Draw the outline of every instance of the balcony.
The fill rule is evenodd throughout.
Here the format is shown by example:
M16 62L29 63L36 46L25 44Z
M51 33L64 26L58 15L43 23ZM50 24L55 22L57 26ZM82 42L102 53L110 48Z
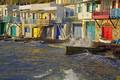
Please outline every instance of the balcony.
M120 18L120 8L115 8L111 10L110 14L110 18Z
M99 11L94 11L92 14L92 18L95 19L106 19L110 18L110 11L108 10L104 10L106 11L103 11L99 12L101 11L97 12Z
M83 1L84 0L63 0L63 3L61 4L66 5L72 5L77 4Z
M11 23L13 23L17 24L21 23L20 17L11 17Z
M29 19L22 19L22 23L27 24L31 24L44 26L52 25L55 21L54 20L42 19L31 19L27 18Z
M37 25L46 26L50 25L50 20L46 19L37 19L36 22Z
M3 22L6 22L18 24L21 23L20 17L7 16L3 16L2 19Z
M2 17L2 21L5 22L9 22L10 21L10 17L7 16L3 16L5 17Z
M83 2L92 2L92 0L80 0ZM93 0L95 1L97 0Z
M29 24L36 24L36 19L28 19L30 18L22 20L24 22L22 23Z
M78 16L76 15L72 16L69 16L64 18L63 21L64 23L68 22L77 21L78 20Z

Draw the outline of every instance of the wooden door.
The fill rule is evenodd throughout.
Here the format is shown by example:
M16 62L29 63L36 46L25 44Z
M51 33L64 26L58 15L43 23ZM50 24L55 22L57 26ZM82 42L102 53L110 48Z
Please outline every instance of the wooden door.
M33 37L36 38L40 37L40 28L33 28Z
M82 38L82 25L80 24L73 24L73 32L74 38Z
M87 22L86 25L87 32L87 36L90 40L94 40L95 38L95 23L93 22Z
M11 36L14 37L16 36L16 26L14 24L11 28Z

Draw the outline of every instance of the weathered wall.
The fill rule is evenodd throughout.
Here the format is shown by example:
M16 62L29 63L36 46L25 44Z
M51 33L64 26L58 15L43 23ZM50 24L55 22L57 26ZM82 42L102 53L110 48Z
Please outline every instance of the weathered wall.
M120 23L115 26L115 29L114 27L111 23L110 21L104 21L102 25L108 27L112 27L112 38L113 40L118 39L120 38ZM102 32L102 27L103 26L99 27L96 22L96 40L99 40L101 38ZM114 24L116 21L113 21ZM100 21L99 22L100 24Z

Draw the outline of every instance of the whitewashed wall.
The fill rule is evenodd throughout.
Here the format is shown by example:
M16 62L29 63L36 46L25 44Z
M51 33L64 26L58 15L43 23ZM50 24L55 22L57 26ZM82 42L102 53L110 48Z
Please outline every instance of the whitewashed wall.
M78 19L91 19L92 17L92 13L91 12L87 12L87 4L83 3L82 5L81 3L81 11L82 12L78 13ZM78 5L77 4L77 6L78 6Z

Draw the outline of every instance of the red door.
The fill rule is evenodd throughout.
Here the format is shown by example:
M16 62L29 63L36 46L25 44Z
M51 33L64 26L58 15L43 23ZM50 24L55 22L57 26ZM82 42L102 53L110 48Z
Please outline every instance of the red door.
M112 40L112 27L102 27L102 37L107 40Z

